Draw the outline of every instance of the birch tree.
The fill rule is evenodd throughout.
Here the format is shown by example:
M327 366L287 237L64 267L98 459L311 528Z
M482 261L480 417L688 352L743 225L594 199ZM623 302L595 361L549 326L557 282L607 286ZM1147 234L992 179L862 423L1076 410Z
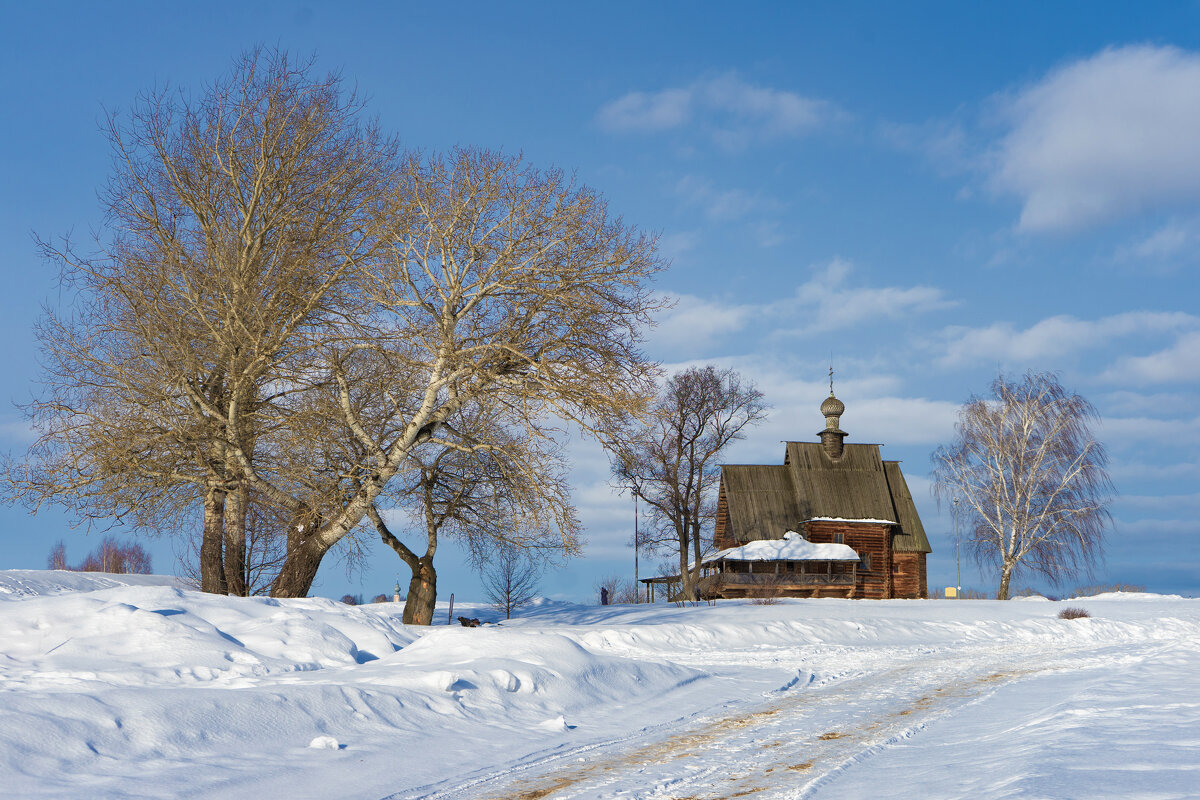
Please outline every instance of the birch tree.
M1087 571L1103 556L1103 533L1110 520L1108 505L1113 488L1106 471L1107 455L1090 430L1099 417L1094 407L1078 394L1065 391L1054 374L1030 372L1017 382L1000 376L991 384L992 398L971 397L959 412L954 443L938 448L932 456L935 495L940 503L957 501L961 524L965 525L969 548L980 563L999 570L998 599L1008 599L1013 573L1025 569L1057 583Z

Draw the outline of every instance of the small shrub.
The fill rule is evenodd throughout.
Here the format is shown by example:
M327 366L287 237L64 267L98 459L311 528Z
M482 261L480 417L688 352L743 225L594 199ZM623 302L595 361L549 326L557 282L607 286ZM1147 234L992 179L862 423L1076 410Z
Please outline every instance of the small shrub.
M385 594L378 594L372 599L372 603L385 603L390 601L390 598Z
M341 597L341 602L348 605L357 606L363 604L363 600L361 595L352 595L348 594Z
M1061 610L1058 615L1058 618L1071 620L1072 619L1089 618L1090 616L1089 612L1082 608L1068 607Z
M758 584L747 590L747 595L753 605L774 605L779 603L782 592L779 576L766 575L762 577Z

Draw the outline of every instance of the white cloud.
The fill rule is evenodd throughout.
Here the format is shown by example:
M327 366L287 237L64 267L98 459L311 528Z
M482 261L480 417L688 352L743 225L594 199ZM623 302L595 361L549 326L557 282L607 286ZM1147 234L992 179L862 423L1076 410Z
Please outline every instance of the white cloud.
M38 433L28 421L15 422L7 422L0 422L0 439L25 447L32 444L38 438Z
M693 112L693 91L689 89L668 89L657 93L631 92L603 106L598 113L598 119L601 125L609 130L627 132L664 130L682 125L689 121Z
M683 257L697 247L700 241L699 233L694 231L681 231L664 235L658 240L658 252L665 258L673 262Z
M946 328L942 334L946 351L939 361L946 366L955 366L984 361L998 361L1026 365L1046 359L1059 358L1087 348L1097 348L1116 338L1140 334L1171 332L1200 326L1200 318L1181 312L1139 312L1118 314L1091 321L1064 315L1049 317L1021 331L1006 321L981 328L954 326Z
M1104 373L1103 378L1128 383L1148 382L1155 383L1190 382L1200 380L1200 331L1192 331L1179 337L1172 346L1147 356L1133 356L1120 359Z
M1193 549L1187 546L1200 531L1200 524L1193 518L1187 519L1145 519L1129 520L1117 519L1113 527L1113 536L1127 541L1133 537L1140 539L1153 538L1161 540L1162 548L1154 548L1155 553L1174 553L1165 559L1165 563L1146 565L1152 568L1162 566L1191 568L1192 560L1180 558L1182 553L1190 554Z
M883 140L900 151L916 154L925 158L938 174L943 177L971 171L976 168L979 158L977 145L973 144L962 123L956 120L935 120L923 124L885 123L879 127L879 133ZM971 190L965 187L960 191L968 197Z
M995 152L991 178L993 188L1020 196L1023 205L1018 228L1028 231L1075 230L1169 203L1200 201L1200 69L1200 55L1170 47L1132 46L1105 50L1095 56L1066 65L1005 101L1003 113L1013 127Z
M1177 514L1183 512L1200 512L1200 493L1188 493L1190 494L1167 495L1121 495L1116 502L1120 505L1133 508L1146 509L1173 513Z
M856 401L853 408L856 419L861 419L857 441L889 444L928 444L933 445L951 440L954 434L954 424L961 406L957 403L923 398L885 396Z
M652 339L655 345L684 356L711 349L721 338L753 328L757 331L757 347L762 350L770 336L789 338L851 327L865 320L879 322L954 306L955 302L947 299L941 290L930 287L856 287L849 285L853 266L842 259L834 259L797 288L791 297L757 304L740 304L689 295L677 295L675 307L660 315ZM797 319L805 321L802 327L794 327Z
M728 359L722 366L732 366L755 384L772 407L764 423L750 432L746 440L731 447L729 463L782 463L783 451L780 441L816 441L816 433L825 425L818 409L830 390L823 369L814 364L797 364L789 360L761 357ZM853 377L836 376L836 393L848 406L841 425L850 435L847 441L893 445L933 445L950 439L959 407L956 403L904 395L899 377L870 370L855 369ZM798 374L807 375L810 379L797 378Z
M689 203L700 206L711 221L729 222L739 220L757 212L778 210L779 206L777 201L739 188L727 189L718 189L706 179L689 175L679 180L674 190Z
M1150 463L1113 459L1108 468L1110 476L1119 483L1123 479L1130 479L1140 481L1171 482L1195 481L1200 478L1200 465L1193 462L1179 463Z
M1190 445L1200 443L1200 418L1186 419L1157 419L1144 416L1140 417L1101 417L1096 437L1111 449L1130 448L1139 451L1144 448L1147 442L1170 445Z
M798 288L793 299L777 304L779 311L804 317L806 324L799 332L807 333L850 327L864 319L894 319L914 314L952 307L956 303L946 298L940 289L925 286L907 287L851 287L847 285L853 266L843 259L835 259ZM808 310L800 314L797 305Z
M721 146L737 150L752 141L799 136L842 116L842 112L826 101L804 97L793 92L752 85L732 74L726 75L700 80L682 88L670 88L655 92L631 92L602 106L596 116L601 127L614 132L655 132L688 126L699 127Z
M1177 260L1181 257L1194 257L1200 249L1200 220L1192 219L1183 220L1176 218L1170 220L1145 238L1130 245L1119 248L1115 254L1115 261L1143 265L1148 261L1151 265Z
M758 309L753 305L727 305L715 300L709 300L690 295L673 296L676 304L658 317L658 323L651 336L655 345L676 352L693 353L711 347L719 338L742 330Z
M777 246L788 240L786 235L781 229L779 221L770 220L757 222L750 226L755 241L761 248L768 248Z
M1167 415L1176 416L1193 412L1196 406L1194 393L1186 392L1148 392L1140 386L1136 389L1119 389L1098 397L1097 405L1105 409L1106 413L1123 414L1141 414L1148 408L1153 408L1159 416Z
M741 223L745 226L744 240L765 248L777 246L786 240L779 221L770 218L784 207L778 200L758 192L753 192L738 188L719 189L705 178L687 174L676 183L674 190L686 205L698 207L709 221L723 223ZM694 245L698 239L697 234L685 234L688 246Z

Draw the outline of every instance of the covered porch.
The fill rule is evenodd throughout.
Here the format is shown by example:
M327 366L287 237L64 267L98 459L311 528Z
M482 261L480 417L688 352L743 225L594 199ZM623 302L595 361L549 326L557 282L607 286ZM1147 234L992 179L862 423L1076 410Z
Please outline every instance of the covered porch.
M781 597L850 596L856 584L859 555L847 545L831 543L812 543L795 531L788 531L782 539L757 541L718 552L702 562L702 576L699 587L702 597L713 598L758 597L776 596Z
M844 544L810 542L798 533L789 530L782 539L754 541L738 547L725 549L701 561L701 576L697 586L700 599L760 597L787 597L852 596L858 579L857 569L860 558L856 551ZM653 603L656 588L661 586L669 600L692 599L678 597L680 576L674 575L642 579Z

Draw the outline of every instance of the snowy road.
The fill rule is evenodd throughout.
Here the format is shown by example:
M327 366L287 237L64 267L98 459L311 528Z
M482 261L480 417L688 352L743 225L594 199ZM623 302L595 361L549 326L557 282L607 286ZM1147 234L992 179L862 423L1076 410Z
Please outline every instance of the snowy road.
M1010 684L1033 684L1048 674L1118 671L1179 648L1177 644L1150 643L1135 652L1126 646L1048 648L1043 645L973 647L968 650L888 649L871 653L874 668L850 672L819 683L813 673L801 670L795 682L760 702L732 703L723 713L642 730L637 735L560 751L468 779L453 787L395 794L389 800L483 798L533 800L540 798L638 798L685 799L854 797L830 787L890 747L913 744L937 719L968 716L985 700ZM773 652L769 660L776 663L787 656ZM953 796L945 786L939 796ZM803 650L793 655L806 661Z

